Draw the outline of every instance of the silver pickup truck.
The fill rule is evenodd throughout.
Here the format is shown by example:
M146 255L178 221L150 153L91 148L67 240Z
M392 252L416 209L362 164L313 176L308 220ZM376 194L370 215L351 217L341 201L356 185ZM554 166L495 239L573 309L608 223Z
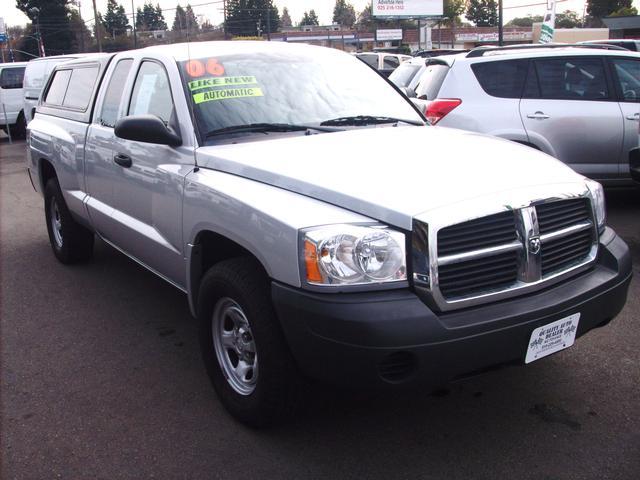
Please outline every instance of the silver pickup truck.
M28 133L28 170L35 188L44 194L44 211L53 253L64 264L89 260L95 235L186 293L192 313L198 318L203 359L212 382L228 411L248 425L268 425L291 414L308 377L356 388L434 386L504 364L528 363L571 346L576 338L616 317L624 305L631 276L630 254L626 244L606 225L603 188L548 156L527 147L481 135L426 125L418 111L394 87L352 56L335 50L274 42L224 42L171 45L85 58L57 66L47 83Z

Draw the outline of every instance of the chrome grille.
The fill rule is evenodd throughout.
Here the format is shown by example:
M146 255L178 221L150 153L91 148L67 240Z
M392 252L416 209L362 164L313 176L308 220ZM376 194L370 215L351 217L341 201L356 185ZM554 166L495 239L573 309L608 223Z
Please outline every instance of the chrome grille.
M515 216L513 212L506 212L489 216L450 226L440 230L438 234L438 256L450 255L472 250L477 250L479 249L511 242L516 240Z
M582 198L553 202L536 206L540 235L541 233L541 272L543 277L565 269L580 263L589 255L593 241L594 232L592 227L590 205L587 199ZM563 236L553 235L553 232L565 232Z
M573 271L595 259L597 248L597 239L590 200L586 197L545 201L538 204L487 216L444 227L437 231L437 258L432 264L430 289L433 297L440 306L461 306L489 301L496 294L532 288Z
M518 267L517 251L510 251L504 253L465 262L455 263L441 266L439 270L439 281L440 289L445 297L454 297L507 287L517 281Z

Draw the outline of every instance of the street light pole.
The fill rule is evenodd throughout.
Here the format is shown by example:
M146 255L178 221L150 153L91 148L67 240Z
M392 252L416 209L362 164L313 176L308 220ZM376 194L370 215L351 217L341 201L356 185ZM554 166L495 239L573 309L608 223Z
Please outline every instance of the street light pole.
M44 45L41 36L39 23L39 19L40 9L37 7L33 7L28 11L36 18L36 32L38 47L38 56L41 57L47 56L45 54Z
M92 0L93 4L94 15L95 31L98 49L99 52L102 52L102 45L100 31L100 27L98 19L98 14L95 0Z
M134 49L138 48L137 47L137 41L136 26L136 22L134 5L134 1L132 0L131 0L132 10L132 19L133 33Z
M499 46L503 46L504 43L503 38L503 0L498 0L498 42Z

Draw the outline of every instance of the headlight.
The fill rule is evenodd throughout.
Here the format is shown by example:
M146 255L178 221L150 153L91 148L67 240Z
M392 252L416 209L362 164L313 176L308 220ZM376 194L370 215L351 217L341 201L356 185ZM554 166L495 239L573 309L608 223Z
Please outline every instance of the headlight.
M606 208L604 192L602 185L596 181L588 180L587 183L587 187L589 188L594 205L594 209L596 214L596 220L599 232L602 233L605 227L606 223Z
M406 267L405 237L403 233L381 226L334 225L325 227L319 227L302 232L303 250L303 273L307 283L314 285L361 285L403 281L407 280Z

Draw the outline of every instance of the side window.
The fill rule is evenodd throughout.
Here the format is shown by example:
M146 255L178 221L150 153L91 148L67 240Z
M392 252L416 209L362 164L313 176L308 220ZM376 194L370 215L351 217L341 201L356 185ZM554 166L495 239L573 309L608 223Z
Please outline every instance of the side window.
M106 91L102 107L102 111L99 119L99 123L104 126L113 127L118 119L118 111L126 80L132 65L133 59L125 59L118 62L114 69Z
M169 83L165 69L158 63L151 61L144 61L141 66L137 74L129 107L128 115L151 114L156 115L166 123L169 123L173 108L173 102Z
M394 69L398 67L400 63L398 58L394 56L385 56L383 59L383 68L386 69Z
M98 74L99 68L96 64L96 66L76 68L73 69L67 90L68 94L64 96L63 106L84 111L87 109Z
M45 103L53 105L62 105L67 89L71 73L70 68L65 70L60 70L56 71L52 80L45 99Z
M365 54L363 55L358 55L358 58L377 70L378 68L378 55L376 54Z
M536 68L541 97L545 99L591 100L601 100L608 99L609 95L603 62L599 59L581 58L557 59L544 59L535 61Z
M640 102L640 60L616 58L612 59L619 89L622 96L622 101L627 102Z
M25 67L21 67L17 68L4 68L0 74L0 88L5 89L19 89L23 88L23 80L25 69Z
M503 98L520 98L522 94L527 74L528 60L510 60L508 61L498 61L475 63L471 67L478 81L485 92L491 96Z

